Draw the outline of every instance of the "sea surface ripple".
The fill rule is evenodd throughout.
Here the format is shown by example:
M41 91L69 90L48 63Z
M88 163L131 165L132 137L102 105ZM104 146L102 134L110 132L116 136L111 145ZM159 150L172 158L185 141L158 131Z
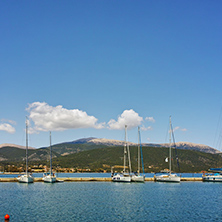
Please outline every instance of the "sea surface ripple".
M10 222L39 221L61 221L156 221L219 221L222 217L221 207L222 195L222 183L186 182L182 182L178 184L151 182L126 184L122 183L104 182L68 182L52 184L47 184L40 182L31 184L9 183L0 183L0 218L4 218L5 213L10 215Z

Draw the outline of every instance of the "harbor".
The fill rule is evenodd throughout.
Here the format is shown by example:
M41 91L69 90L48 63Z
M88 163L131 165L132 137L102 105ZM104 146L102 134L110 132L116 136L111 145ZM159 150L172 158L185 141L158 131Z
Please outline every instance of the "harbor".
M57 178L58 181L56 182L110 182L112 181L111 177L104 177L106 178L100 177L68 177L64 178ZM202 178L200 177L181 177L181 181L202 181ZM1 178L0 177L0 182L18 182L17 178L16 177L12 178L7 177L3 178L5 177ZM145 178L145 182L153 182L154 180L154 178L152 177L147 177L149 178ZM44 182L42 178L34 178L34 182Z

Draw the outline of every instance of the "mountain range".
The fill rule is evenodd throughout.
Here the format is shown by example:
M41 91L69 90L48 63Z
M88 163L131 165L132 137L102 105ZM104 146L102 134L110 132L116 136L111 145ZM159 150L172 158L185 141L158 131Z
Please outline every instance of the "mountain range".
M84 169L89 168L95 170L101 169L110 170L111 166L123 164L123 149L124 141L94 138L84 138L77 140L52 145L52 150L53 164L59 166L80 169ZM221 167L222 163L222 157L219 151L209 146L185 142L178 142L176 144L182 172L195 172L208 169L212 167ZM142 144L145 168L147 172L151 172L167 168L167 164L163 162L168 155L168 150L169 144L152 144L146 143ZM18 146L14 144L2 144L0 147L0 165L14 164L17 165L25 162L25 146ZM50 152L49 151L49 147L33 148L29 147L29 152L28 150L30 164L38 165L41 164L47 164L49 159ZM132 165L136 166L138 144L130 142L129 141Z
M0 144L0 148L7 147L13 147L21 149L26 149L26 147L24 146L13 144L3 143L5 144ZM36 148L30 147L27 148L30 149L34 149Z
M103 138L101 139L91 137L89 138L76 140L71 142L67 142L67 144L93 144L97 145L116 146L123 146L125 142L123 141L118 140L106 139ZM197 144L188 142L176 142L174 146L175 147L178 149L190 150L194 150L202 152L210 153L214 154L218 153L222 153L216 149L206 145L201 144ZM152 143L142 143L142 146L155 147L169 147L169 144L167 143L156 144ZM132 146L137 146L137 143L128 142L129 145Z
M75 153L80 151L82 150L77 150L73 151L72 148L70 151L70 146L76 144L85 144L86 146L95 145L116 146L123 146L125 142L125 141L109 139L101 138L102 139L91 137L88 138L84 138L68 142L58 143L60 144L54 144L53 147L57 147L57 149L67 149L66 152L60 151L58 152L62 155L66 155L70 153ZM206 145L193 143L189 142L177 142L172 146L178 148L176 149L193 150L208 153L214 154L221 153L220 151L216 149ZM155 148L164 147L169 147L169 144L167 143L153 144L155 143L143 143L140 145L148 147L157 147ZM4 144L0 144L0 149L6 147L12 147L21 149L25 149L27 147L21 145L11 144L6 143ZM138 146L138 143L128 142L129 146ZM36 148L30 147L27 149L31 149L35 150ZM47 147L40 147L42 148L38 148L39 149L43 149Z

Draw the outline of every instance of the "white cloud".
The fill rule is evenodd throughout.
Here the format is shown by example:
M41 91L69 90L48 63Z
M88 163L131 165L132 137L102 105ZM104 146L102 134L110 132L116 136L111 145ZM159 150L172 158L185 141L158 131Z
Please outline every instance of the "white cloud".
M11 125L7 123L4 123L0 124L0 129L1 131L5 131L12 134L15 132L15 128Z
M98 119L93 116L89 116L86 112L76 109L69 110L64 108L60 105L59 105L55 107L51 106L44 102L34 102L34 103L28 105L27 111L30 113L29 118L34 124L34 129L31 129L31 132L38 131L61 131L69 129L82 128L94 128L99 129L104 128L104 123L97 123Z
M153 130L152 126L147 127L143 126L141 128L142 131Z
M128 110L126 110L119 116L117 121L113 119L111 119L108 123L108 128L110 129L114 129L121 130L125 128L125 125L127 125L127 128L130 129L134 128L139 126L143 120L143 118L138 115L140 114L137 113L132 109Z
M12 120L5 119L1 119L1 122L7 122L11 124L12 125L16 125L16 122Z
M150 122L153 122L154 124L155 120L153 117L147 117L144 119Z
M181 128L178 126L174 128L173 131L179 130Z
M173 129L174 132L178 130L181 131L185 132L186 131L188 130L186 128L182 128L178 126Z

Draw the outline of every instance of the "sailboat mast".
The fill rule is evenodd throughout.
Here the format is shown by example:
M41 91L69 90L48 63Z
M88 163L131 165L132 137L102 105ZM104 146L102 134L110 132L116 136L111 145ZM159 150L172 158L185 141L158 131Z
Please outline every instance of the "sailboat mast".
M140 172L140 127L138 127L138 170L137 171L139 175Z
M52 153L51 140L51 130L50 132L50 175L52 175Z
M169 150L169 160L170 158L169 165L169 170L171 175L171 136L172 130L171 119L171 115L170 117L170 125L169 138L169 147L170 145Z
M133 172L132 171L131 166L131 161L130 154L129 145L127 142L127 147L128 157L129 169L129 173Z
M125 137L124 150L124 167L123 171L125 174L125 172L126 168L125 170L126 166L126 148L127 144L126 139L126 135L127 125L125 125Z
M28 119L26 115L26 176L28 173Z

